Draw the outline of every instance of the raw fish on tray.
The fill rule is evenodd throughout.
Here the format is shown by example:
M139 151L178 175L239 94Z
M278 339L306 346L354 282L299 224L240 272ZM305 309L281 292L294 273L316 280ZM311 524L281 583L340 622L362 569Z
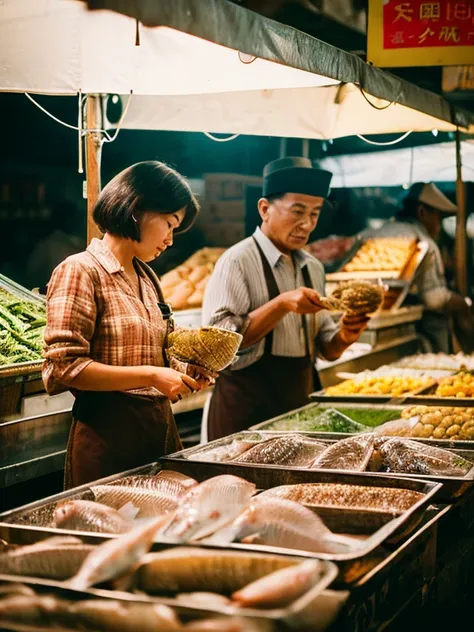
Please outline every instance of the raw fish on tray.
M309 466L314 460L326 447L325 443L300 435L294 434L290 434L269 439L261 442L248 450L242 455L233 460L234 462L245 463L282 465L301 467Z
M93 545L87 545L77 538L70 536L56 536L31 545L21 546L14 550L0 554L0 574L8 574L40 577L60 580L69 578L77 572L86 558L94 548Z
M386 440L381 440L376 449L382 470L390 472L444 476L454 476L463 477L472 469L473 463L456 454L440 448L419 443L415 441L392 438Z
M271 554L239 552L227 550L181 547L177 547L160 552L150 553L145 556L135 575L136 588L152 594L190 592L198 590L226 594L231 594L250 583L275 571L295 564L291 559Z
M58 528L91 532L109 533L117 534L126 532L130 530L132 526L132 520L136 517L137 510L130 506L123 507L120 512L112 508L93 501L79 500L72 500L58 505L54 511L54 525Z
M133 506L139 510L138 518L159 516L169 513L175 510L178 505L179 497L173 497L161 494L159 490L139 488L131 488L123 485L119 486L111 485L90 486L96 501L103 504L118 510L128 503L132 503Z
M194 487L182 498L170 524L163 530L162 535L168 538L182 542L199 539L211 534L218 529L231 522L244 508L256 490L256 486L241 478L231 475L223 475L214 477Z
M192 487L198 484L196 480L184 474L170 470L163 470L155 475L134 475L115 480L111 484L115 486L128 486L126 487L145 489L160 492L160 494L174 498L178 498L182 496Z
M234 439L231 442L211 448L198 450L189 455L188 458L194 460L210 462L222 462L236 459L258 443L260 442L258 441Z
M311 469L339 469L346 470L365 471L370 460L374 449L374 436L371 434L361 434L359 435L335 442L327 447L314 461L311 466Z
M240 541L249 544L256 544L315 552L339 553L349 551L360 544L357 540L332 533L315 513L299 503L274 497L263 497L259 496L251 501L243 513L230 525L214 535L208 542Z

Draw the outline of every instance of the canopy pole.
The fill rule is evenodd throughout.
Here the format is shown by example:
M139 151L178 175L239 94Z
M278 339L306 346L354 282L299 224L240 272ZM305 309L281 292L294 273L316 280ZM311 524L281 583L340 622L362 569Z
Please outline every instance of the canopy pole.
M467 239L466 216L466 193L465 184L462 179L462 168L461 137L459 128L456 129L456 172L457 176L456 183L456 201L458 210L457 215L455 245L455 266L457 290L463 295L468 294L467 267Z
M93 210L101 190L101 168L102 146L103 142L102 133L98 131L88 131L86 134L86 175L87 197L87 245L95 237L102 237L101 233L93 219ZM85 126L86 130L97 130L101 128L100 97L97 95L88 95L87 98L85 120Z

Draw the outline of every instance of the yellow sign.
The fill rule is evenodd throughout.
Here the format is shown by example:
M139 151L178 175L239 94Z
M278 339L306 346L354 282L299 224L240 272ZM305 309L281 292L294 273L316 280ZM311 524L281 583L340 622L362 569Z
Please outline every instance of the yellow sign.
M430 66L474 65L474 0L459 1L455 0L447 0L435 2L393 0L369 0L368 41L368 61L379 67Z

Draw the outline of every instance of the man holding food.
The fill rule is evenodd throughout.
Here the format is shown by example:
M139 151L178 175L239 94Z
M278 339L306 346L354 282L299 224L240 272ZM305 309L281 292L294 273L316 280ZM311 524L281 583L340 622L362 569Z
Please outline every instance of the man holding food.
M246 429L252 425L306 404L309 395L320 383L314 368L316 355L331 361L337 359L349 345L355 342L366 327L369 319L366 313L344 314L339 324L335 324L327 310L328 304L324 299L325 278L323 265L303 249L316 226L325 200L328 195L332 173L314 167L309 159L287 157L270 162L264 169L263 195L257 204L262 223L253 235L227 250L217 263L206 289L203 307L203 324L220 327L239 332L243 337L237 360L219 376L209 406L207 418L207 438L211 440Z
M452 353L450 318L451 314L460 319L460 324L465 320L469 324L472 318L471 313L472 300L468 297L464 297L448 288L443 261L437 242L440 236L443 218L457 213L457 208L439 189L434 183L419 182L412 185L393 221L388 222L379 229L362 232L362 237L404 237L426 242L428 250L416 274L415 282L418 298L425 307L424 315L420 324L420 332L428 341L433 352Z

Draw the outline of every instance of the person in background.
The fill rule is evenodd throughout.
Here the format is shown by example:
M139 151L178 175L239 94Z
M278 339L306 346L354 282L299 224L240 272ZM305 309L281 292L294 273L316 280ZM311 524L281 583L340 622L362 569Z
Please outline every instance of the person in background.
M155 461L161 456L182 448L170 404L208 385L213 378L202 369L182 364L173 368L166 366L165 349L170 320L169 306L165 305L158 279L146 262L153 260L173 244L173 235L190 229L198 213L198 205L186 181L179 173L157 161L136 163L113 178L102 191L94 209L94 220L104 234L103 239L93 239L86 251L67 258L55 269L48 285L43 378L48 393L52 394L67 390L74 394L73 421L68 442L65 472L65 487L76 486Z
M393 221L388 222L379 229L366 231L361 235L387 237L404 236L416 238L427 243L428 251L416 274L415 283L419 299L425 308L419 331L428 341L433 352L452 353L450 316L454 314L470 317L472 300L448 289L443 260L437 242L440 235L442 218L457 213L457 208L438 188L434 183L424 183L420 182L412 185Z
M262 224L254 234L226 251L218 261L206 289L203 307L203 324L235 330L244 336L237 362L219 375L211 398L202 436L210 440L245 429L252 425L306 404L311 391L319 385L314 365L317 354L328 360L336 360L345 349L358 339L370 320L365 316L344 315L337 326L320 301L325 291L325 277L323 265L311 255L303 250L318 221L324 201L328 195L331 173L314 167L309 159L288 157L271 162L264 169L263 195L257 204Z
M52 230L34 246L26 263L26 283L29 288L39 288L42 293L46 293L46 285L49 280L54 269L69 256L78 253L85 247L85 233L86 211L81 212L73 202L64 200L54 203L51 207L51 218Z

